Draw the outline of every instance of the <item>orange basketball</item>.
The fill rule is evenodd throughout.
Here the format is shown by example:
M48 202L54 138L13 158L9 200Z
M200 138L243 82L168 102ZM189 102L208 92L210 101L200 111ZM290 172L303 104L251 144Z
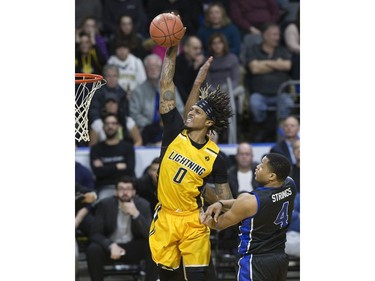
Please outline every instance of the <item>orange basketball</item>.
M177 15L170 13L162 13L155 17L150 24L149 31L151 39L158 45L165 47L169 47L173 46L178 45L179 42L183 37L185 33L185 29L181 20Z

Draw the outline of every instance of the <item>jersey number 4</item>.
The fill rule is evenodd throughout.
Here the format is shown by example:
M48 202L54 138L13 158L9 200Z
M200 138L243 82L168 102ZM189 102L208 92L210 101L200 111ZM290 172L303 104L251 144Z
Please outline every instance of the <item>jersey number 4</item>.
M280 225L280 228L282 228L288 224L288 212L289 202L287 201L288 202L284 202L281 209L278 214L274 222L275 225Z

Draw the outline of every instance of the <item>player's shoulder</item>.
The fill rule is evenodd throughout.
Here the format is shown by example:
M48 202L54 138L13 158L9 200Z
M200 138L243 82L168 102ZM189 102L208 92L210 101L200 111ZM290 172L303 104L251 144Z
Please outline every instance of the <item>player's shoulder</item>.
M296 185L294 179L289 176L285 179L284 183L284 187L286 188L290 187L294 189L296 189Z

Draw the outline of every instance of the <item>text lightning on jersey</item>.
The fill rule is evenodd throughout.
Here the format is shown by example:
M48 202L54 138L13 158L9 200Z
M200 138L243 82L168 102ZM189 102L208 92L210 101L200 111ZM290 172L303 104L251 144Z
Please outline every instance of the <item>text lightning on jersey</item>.
M183 165L199 175L201 175L205 172L205 168L202 167L186 157L177 153L173 151L172 151L168 158L174 161Z

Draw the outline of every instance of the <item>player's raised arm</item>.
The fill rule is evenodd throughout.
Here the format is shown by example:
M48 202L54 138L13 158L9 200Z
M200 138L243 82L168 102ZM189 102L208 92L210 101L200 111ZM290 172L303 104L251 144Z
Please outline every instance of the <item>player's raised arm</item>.
M162 70L160 80L160 93L159 110L160 114L164 114L172 110L176 106L175 93L175 86L173 82L173 79L175 71L176 59L178 48L178 46L168 47L163 63Z
M208 71L213 60L213 56L210 56L205 63L201 66L193 85L188 98L185 105L184 110L184 118L186 119L188 113L190 109L199 99L200 92L200 88L203 82L205 81Z

